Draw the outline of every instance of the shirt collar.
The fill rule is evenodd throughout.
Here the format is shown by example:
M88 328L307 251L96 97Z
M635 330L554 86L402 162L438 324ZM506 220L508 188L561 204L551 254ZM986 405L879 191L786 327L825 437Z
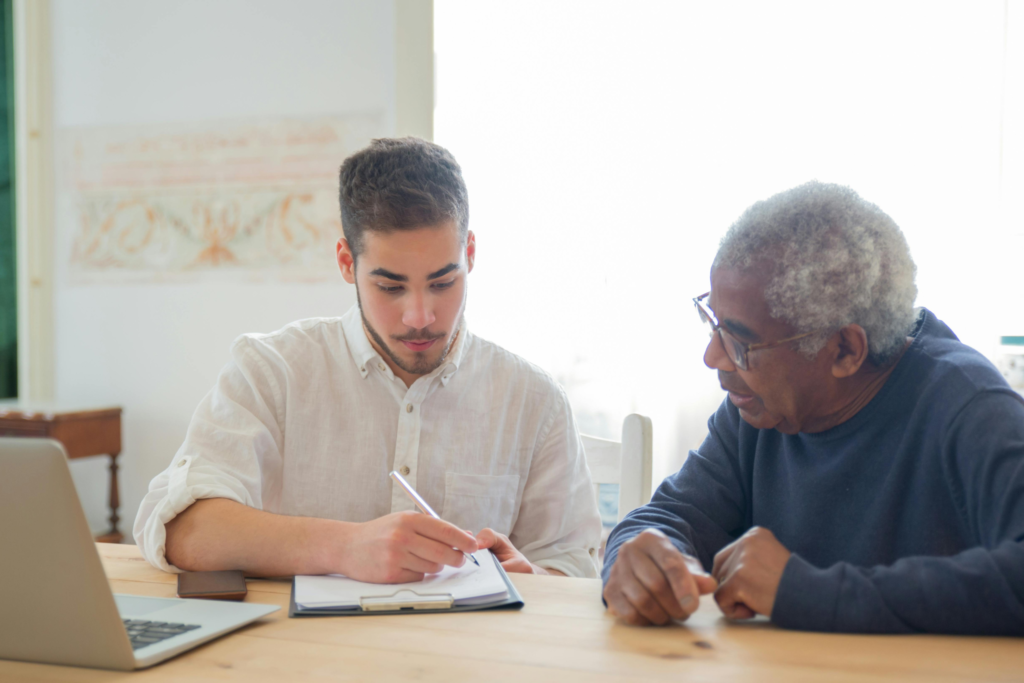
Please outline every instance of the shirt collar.
M347 343L361 376L365 379L374 362L384 363L384 360L372 345L363 324L362 317L357 303L342 317L343 332ZM445 361L439 368L432 372L430 376L439 376L441 381L445 386L458 369L470 344L468 327L464 317L458 329L458 336ZM392 376L390 369L384 364L386 376Z
M470 334L464 316L458 330L457 337L445 361L439 369L442 385L446 386L451 378L459 368L465 356L470 343Z

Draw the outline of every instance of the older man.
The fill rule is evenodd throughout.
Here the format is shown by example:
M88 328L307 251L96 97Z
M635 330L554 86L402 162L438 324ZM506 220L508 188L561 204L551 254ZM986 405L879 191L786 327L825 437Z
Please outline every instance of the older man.
M695 300L712 333L703 361L717 372L728 397L709 421L709 435L678 472L659 487L651 503L630 513L610 536L604 575L607 606L632 624L659 624L689 616L697 607L699 594L712 592L725 616L741 619L763 614L782 627L824 631L903 633L1023 634L1024 623L1024 404L991 364L927 310L915 308L914 267L902 232L886 214L845 187L812 182L751 206L729 230L712 265L710 293Z

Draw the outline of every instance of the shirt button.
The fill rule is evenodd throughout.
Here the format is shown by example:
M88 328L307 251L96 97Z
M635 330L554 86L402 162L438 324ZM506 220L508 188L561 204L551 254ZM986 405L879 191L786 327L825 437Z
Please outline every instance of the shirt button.
M186 462L185 460L182 460L178 462L177 467L181 467L185 466Z
M379 363L378 365L378 369L383 372L385 370L385 366L383 363Z
M413 410L414 408L412 404L407 404L406 410L408 414L409 413L413 412Z
M409 475L411 470L408 466L402 466L400 470L400 473L404 476L405 476Z

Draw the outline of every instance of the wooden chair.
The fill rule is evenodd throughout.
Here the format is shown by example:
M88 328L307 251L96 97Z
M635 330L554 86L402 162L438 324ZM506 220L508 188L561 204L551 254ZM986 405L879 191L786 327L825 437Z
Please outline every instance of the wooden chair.
M601 484L619 484L617 522L621 520L628 512L650 501L652 490L652 423L650 418L636 414L631 414L624 418L620 442L586 435L581 436L593 483L597 486Z

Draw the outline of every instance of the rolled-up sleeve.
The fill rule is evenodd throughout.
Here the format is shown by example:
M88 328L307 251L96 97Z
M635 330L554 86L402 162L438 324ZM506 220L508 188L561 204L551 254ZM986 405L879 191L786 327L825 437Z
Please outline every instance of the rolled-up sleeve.
M280 369L275 366L273 354L257 348L251 339L242 336L232 345L232 361L222 370L215 386L204 398L194 413L184 442L167 468L153 479L142 502L134 524L133 535L144 557L154 566L168 572L181 571L166 561L166 524L199 499L225 498L259 509L263 508L266 495L272 495L280 480L283 436L279 408L282 404Z
M546 569L556 570L569 576L591 578L597 576L596 556L601 534L601 524L595 493L583 448L568 401L559 389L541 436L539 447L533 456L518 515L510 540L530 562Z

